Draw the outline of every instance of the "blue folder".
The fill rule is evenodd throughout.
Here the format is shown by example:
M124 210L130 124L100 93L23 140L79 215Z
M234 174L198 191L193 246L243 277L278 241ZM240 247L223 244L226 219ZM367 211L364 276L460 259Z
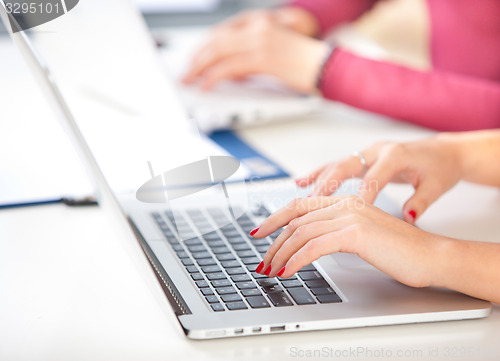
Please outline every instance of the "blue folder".
M290 175L278 165L278 164L261 154L250 146L231 130L224 130L222 131L216 131L209 135L209 138L223 148L230 154L241 161L243 165L249 169L251 173L246 180L263 180L287 177Z

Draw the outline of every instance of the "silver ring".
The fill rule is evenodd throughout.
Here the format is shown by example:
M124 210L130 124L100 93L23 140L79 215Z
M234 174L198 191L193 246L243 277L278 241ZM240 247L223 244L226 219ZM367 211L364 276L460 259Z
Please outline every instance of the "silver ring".
M362 153L360 152L355 152L351 155L353 156L357 158L358 158L361 163L363 167L363 172L366 172L368 169L368 167L366 159Z

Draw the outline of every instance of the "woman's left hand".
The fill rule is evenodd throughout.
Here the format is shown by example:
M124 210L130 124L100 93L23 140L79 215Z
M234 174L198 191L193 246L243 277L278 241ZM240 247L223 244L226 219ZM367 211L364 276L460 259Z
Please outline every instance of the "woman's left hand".
M423 231L403 221L398 219L367 203L357 196L342 196L338 197L320 197L297 199L267 218L253 235L257 238L264 238L281 227L287 226L270 247L265 256L261 273L265 273L270 277L278 276L288 278L305 266L323 256L338 252L357 254L366 261L397 280L409 286L420 287L432 285L433 265L438 254L437 250L444 238Z

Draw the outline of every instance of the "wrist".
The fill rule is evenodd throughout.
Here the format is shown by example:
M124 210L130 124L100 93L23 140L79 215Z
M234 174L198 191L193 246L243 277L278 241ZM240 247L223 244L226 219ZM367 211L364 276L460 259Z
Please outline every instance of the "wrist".
M455 169L458 173L459 179L464 179L468 171L468 155L465 149L464 139L455 133L445 133L447 132L438 134L435 138L438 142L444 153L447 161L455 165Z
M300 53L304 54L302 63L300 67L304 76L304 83L301 87L305 93L311 94L317 91L318 81L319 78L323 77L324 73L324 66L332 52L331 47L324 42L315 40L308 45L309 46Z

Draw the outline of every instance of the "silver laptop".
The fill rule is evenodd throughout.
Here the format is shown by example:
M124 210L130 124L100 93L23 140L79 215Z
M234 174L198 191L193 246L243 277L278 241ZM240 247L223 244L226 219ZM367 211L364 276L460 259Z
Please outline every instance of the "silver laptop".
M255 273L255 269L271 243L278 236L279 231L264 239L250 239L247 234L273 211L299 195L288 180L266 183L251 183L234 182L226 184L224 180L238 167L237 161L228 157L211 157L159 174L151 167L151 179L141 188L125 191L115 189L114 183L107 175L103 149L93 146L84 135L74 118L75 114L45 65L34 51L32 42L24 31L11 33L12 39L25 58L83 158L98 188L101 204L114 208L116 216L133 232L140 247L135 247L135 251L147 259L172 308L187 338L203 339L313 330L467 319L486 317L492 308L490 303L447 290L433 288L415 289L401 284L354 256L342 254L324 257L301 270L293 277L287 279L269 278ZM114 10L109 19L122 15L128 29L145 44L151 43L144 25L133 7L125 1L109 0ZM87 0L73 9L80 21L86 16L94 16L92 5L102 15L101 1ZM381 208L398 215L397 207L382 196L378 201ZM0 10L3 22L9 30L14 20L9 18L2 0ZM174 184L168 182L172 174L179 174L187 182ZM199 182L201 169L207 170L208 182ZM158 74L164 83L170 81ZM344 192L356 191L347 187ZM144 63L155 60L145 58ZM176 154L165 154L172 158Z

